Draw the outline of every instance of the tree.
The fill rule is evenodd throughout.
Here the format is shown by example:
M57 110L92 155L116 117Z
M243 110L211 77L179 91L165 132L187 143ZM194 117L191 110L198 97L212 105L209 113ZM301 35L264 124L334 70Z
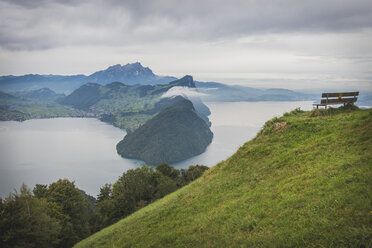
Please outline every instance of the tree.
M157 186L155 196L154 194L154 199L158 199L164 197L164 196L177 190L178 188L178 186L175 180L158 172L157 182Z
M181 170L182 179L185 184L187 184L193 181L202 175L205 171L209 169L207 166L201 165L194 165L196 166L191 165L187 170Z
M114 218L117 220L126 216L130 214L136 210L140 206L146 205L153 200L156 190L157 182L156 178L156 174L153 169L147 166L145 166L138 168L129 170L123 174L113 186L112 196L114 208L113 210L114 214Z
M20 190L20 194L12 194L0 203L0 247L6 248L9 247L50 247L56 245L58 242L58 235L61 228L57 220L51 217L47 214L48 210L47 202L43 199L39 199L34 197L29 189L23 184Z
M112 190L111 184L105 184L104 186L100 188L100 192L98 196L97 197L96 205L97 213L97 228L98 230L103 228L113 223L114 219L113 215L114 215L113 207Z
M40 184L36 184L34 187L33 192L34 196L38 198L45 198L46 196L46 194L48 186L46 185Z
M186 170L182 169L181 171L167 164L158 164L155 171L152 167L145 166L127 171L117 180L111 188L111 184L106 184L100 189L100 193L97 197L96 205L97 213L94 226L98 230L123 218L154 201L174 191L201 176L208 167L199 165L191 166Z
M105 184L104 186L100 188L100 192L98 196L97 197L97 203L103 202L103 201L111 199L112 192L112 188L111 184Z
M96 204L96 198L90 195L89 195L84 191L79 189L79 190L83 196L87 205L87 217L89 229L89 233L93 233L99 230L100 230L99 225L97 213Z
M50 185L46 193L46 198L49 204L49 211L51 215L58 219L58 220L61 225L62 229L60 233L60 240L59 247L72 247L76 242L89 235L88 214L88 205L83 195L73 182L66 179L61 179Z
M164 163L163 163L156 166L156 170L162 173L163 175L168 177L176 181L180 174L180 171L177 169L176 169L168 164Z

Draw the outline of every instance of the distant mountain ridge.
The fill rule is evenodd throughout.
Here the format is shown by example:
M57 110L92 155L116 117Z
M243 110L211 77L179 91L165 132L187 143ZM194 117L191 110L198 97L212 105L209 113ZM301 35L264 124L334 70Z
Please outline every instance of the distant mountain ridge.
M197 88L199 92L203 93L202 100L212 102L216 101L223 102L253 101L299 101L312 100L317 99L317 96L313 94L306 94L299 92L291 90L279 88L262 89L243 86L231 85L226 85L221 83L213 82L200 82L196 81L195 83Z
M58 75L45 75L31 74L20 76L0 76L0 91L11 93L21 91L37 90L43 88L48 88L58 93L69 94L83 85L87 83L96 83L100 85L105 85L115 82L119 82L128 85L149 85L166 84L177 79L177 78L169 76L157 76L149 67L145 67L139 62L122 65L118 64L110 66L106 69L95 72L88 76L80 74L68 76ZM201 98L205 101L219 102L244 101L290 101L313 100L319 99L317 95L298 92L285 89L263 89L241 86L230 85L214 82L199 82L195 81L196 86L200 92L206 94Z
M42 101L53 101L63 97L65 97L65 95L63 94L58 94L48 88L42 88L40 89L28 91L16 92L15 91L14 95L22 98L35 99Z
M11 92L26 91L35 90L43 88L48 88L56 92L61 93L66 93L70 92L78 87L83 84L87 82L87 76L83 75L64 76L60 75L46 75L30 74L19 76L0 76L0 91Z
M153 73L151 69L147 67L144 67L138 62L130 64L130 63L122 66L119 64L108 67L107 69L96 72L88 76L90 82L95 82L101 84L105 84L113 82L121 82L128 85L143 84L152 84L150 85L159 84L163 84L168 83L176 79L175 77L165 76L158 76Z
M69 94L83 85L87 83L96 83L100 85L104 85L116 82L122 83L126 85L148 85L167 84L177 79L176 77L168 76L161 76L154 74L150 67L145 67L139 62L122 65L118 64L107 67L106 69L95 72L89 75L80 74L67 76L61 75L48 75L30 74L19 76L7 75L9 76L0 76L0 91L10 93L48 88L58 93ZM265 89L234 85L228 85L216 82L206 82L194 81L199 92L205 94L201 97L203 101L214 102L263 101L317 101L322 92L314 93L296 91L280 88L273 88ZM372 101L371 91L361 91L358 103L365 106L370 106Z
M58 93L69 93L86 83L93 82L103 85L117 81L129 85L142 84L146 85L151 84L151 85L168 83L176 79L175 77L167 76L161 76L155 75L148 67L144 67L138 62L130 63L122 66L119 64L108 67L107 69L95 72L88 76L82 74L69 76L59 75L48 75L30 74L19 76L15 76L11 75L7 76L0 76L0 91L10 92L32 90L36 90L42 88L48 88Z

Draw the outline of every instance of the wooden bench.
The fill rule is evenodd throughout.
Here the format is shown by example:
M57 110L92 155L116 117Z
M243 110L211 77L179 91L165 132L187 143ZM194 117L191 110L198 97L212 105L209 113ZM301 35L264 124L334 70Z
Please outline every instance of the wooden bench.
M344 104L344 106L347 104L353 104L357 101L357 97L359 94L359 92L343 92L339 93L322 93L322 98L320 104L314 104L312 105L317 107L317 110L319 106L325 106L325 109L327 109L327 105L340 104Z

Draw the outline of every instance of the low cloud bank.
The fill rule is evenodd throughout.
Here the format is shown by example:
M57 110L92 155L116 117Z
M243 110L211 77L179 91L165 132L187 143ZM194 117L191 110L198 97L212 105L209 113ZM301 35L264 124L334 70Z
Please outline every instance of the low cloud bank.
M208 95L203 93L198 92L196 88L192 88L180 86L175 86L170 89L162 95L162 98L170 98L178 96L181 96L188 99L192 98L196 98L206 96Z

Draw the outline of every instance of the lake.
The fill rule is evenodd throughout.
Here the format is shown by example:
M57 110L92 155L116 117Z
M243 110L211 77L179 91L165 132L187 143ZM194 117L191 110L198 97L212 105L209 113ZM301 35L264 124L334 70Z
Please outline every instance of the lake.
M0 122L0 196L4 197L20 187L23 182L31 188L37 183L42 184L49 184L61 178L67 178L75 182L79 188L94 196L99 193L99 188L106 183L113 183L127 170L141 166L144 162L137 160L121 158L116 152L116 144L125 136L126 132L107 124L91 118L56 118L54 119L40 119L21 122L8 121ZM208 147L205 153L172 165L177 168L186 168L190 165L200 164L211 166L229 157L244 143L254 137L266 121L298 107L304 110L312 109L312 102L251 102L217 103L206 103L212 112L210 119L212 123L211 129L214 134L213 141Z

